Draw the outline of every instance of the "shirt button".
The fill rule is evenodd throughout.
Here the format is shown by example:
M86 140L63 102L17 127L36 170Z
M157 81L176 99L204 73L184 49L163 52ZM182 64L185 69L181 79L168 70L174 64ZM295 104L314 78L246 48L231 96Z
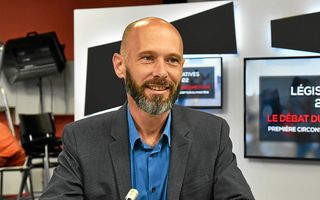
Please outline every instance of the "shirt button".
M151 191L152 191L152 193L156 192L156 188L154 186Z

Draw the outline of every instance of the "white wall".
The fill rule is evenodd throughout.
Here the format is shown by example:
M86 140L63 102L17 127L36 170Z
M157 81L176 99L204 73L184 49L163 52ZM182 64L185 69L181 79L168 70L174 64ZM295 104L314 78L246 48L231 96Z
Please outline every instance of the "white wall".
M237 0L236 5L237 41L238 41L239 57L227 63L226 70L226 76L225 80L226 84L225 91L226 94L225 103L227 110L222 114L230 123L232 134L231 136L234 142L234 150L238 156L239 165L242 169L254 193L256 199L263 200L281 200L285 199L296 200L304 199L313 200L320 199L320 191L318 188L320 177L320 163L308 162L253 160L243 159L243 152L244 144L243 137L243 75L243 57L287 56L320 55L298 51L282 50L271 48L270 20L274 19L320 11L320 1L314 0L306 0L302 1L298 0Z
M231 128L231 135L234 145L234 151L238 158L238 163L251 187L256 199L261 200L285 200L283 199L298 200L304 199L313 200L320 199L319 181L320 179L320 163L310 162L279 161L244 159L243 156L244 143L243 136L244 132L243 105L243 57L289 56L318 55L299 51L272 49L271 45L270 20L274 19L320 11L320 0L235 0L235 10L236 26L238 49L239 55L222 55L224 59L224 108L220 110L209 111L227 119ZM81 89L76 79L75 97L75 111L79 110L81 112L75 117L80 119L84 96L78 96ZM75 46L79 47L77 42L77 31L75 31ZM76 72L76 76L83 76L83 71L78 73ZM76 52L75 68L77 71L77 54ZM75 30L77 30L79 24L75 23ZM81 77L77 77L80 82ZM89 16L94 18L94 15ZM130 15L126 13L123 15Z

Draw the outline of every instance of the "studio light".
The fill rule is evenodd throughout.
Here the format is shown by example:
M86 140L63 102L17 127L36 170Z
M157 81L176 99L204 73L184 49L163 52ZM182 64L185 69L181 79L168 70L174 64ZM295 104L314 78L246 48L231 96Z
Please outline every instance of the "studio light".
M66 60L63 49L63 47L59 42L55 32L44 33L42 34L38 34L35 32L31 32L33 33L28 33L26 37L19 38L8 40L5 44L3 59L3 64L2 68L5 75L9 83L13 84L15 82L47 76L60 72L64 69Z

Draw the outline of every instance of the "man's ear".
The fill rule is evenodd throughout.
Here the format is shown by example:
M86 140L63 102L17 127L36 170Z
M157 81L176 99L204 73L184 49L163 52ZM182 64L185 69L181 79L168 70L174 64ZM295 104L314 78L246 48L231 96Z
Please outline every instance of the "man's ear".
M112 60L114 68L114 70L116 74L119 78L125 78L126 66L125 68L124 60L123 56L117 53L114 53Z

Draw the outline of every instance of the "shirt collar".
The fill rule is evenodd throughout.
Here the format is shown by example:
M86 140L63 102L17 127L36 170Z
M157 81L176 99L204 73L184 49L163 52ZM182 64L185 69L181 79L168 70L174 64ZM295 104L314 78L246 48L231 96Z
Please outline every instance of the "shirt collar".
M141 140L141 139L134 123L133 119L131 115L129 106L127 106L127 115L129 132L130 148L132 151L134 148L134 146L137 140ZM166 136L167 136L168 141L168 145L171 146L171 128L170 130L171 124L171 113L170 111L166 122L166 124L162 134Z

